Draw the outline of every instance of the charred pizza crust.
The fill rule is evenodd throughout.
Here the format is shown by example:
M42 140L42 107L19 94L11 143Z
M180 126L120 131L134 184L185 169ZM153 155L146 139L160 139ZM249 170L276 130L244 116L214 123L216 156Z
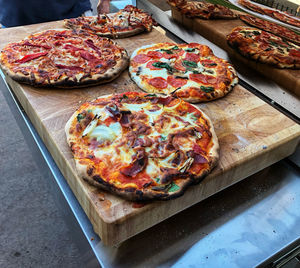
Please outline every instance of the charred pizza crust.
M103 37L114 38L124 38L135 35L145 31L149 32L152 30L152 26L157 24L151 16L147 13L140 9L136 7L131 5L127 5L124 9L119 10L117 13L109 14L101 14L97 16L83 17L68 19L64 19L64 26L67 28L73 29L77 31L81 31L88 32L91 34L95 34Z
M122 94L103 96L93 101L82 104L66 123L65 130L68 143L73 153L78 174L91 184L116 194L128 200L168 200L182 195L187 187L192 184L199 183L212 169L217 164L219 147L217 138L210 120L205 114L196 107L179 99L152 94L133 92L120 93Z
M101 38L87 33L78 34L70 30L47 30L42 32L36 33L18 42L9 44L1 51L0 58L1 68L16 81L36 86L65 88L84 87L90 85L95 85L104 83L114 80L128 66L129 58L125 49L119 46L109 39L105 38Z
M300 47L292 42L286 41L279 37L275 35L259 29L251 27L240 26L233 29L232 31L227 37L228 44L235 49L242 55L253 60L263 63L269 64L279 68L283 68L300 69Z
M232 65L225 60L217 57L213 54L212 50L207 46L196 43L185 44L165 43L156 43L158 44L147 45L136 49L132 54L130 62L129 72L132 79L141 89L147 92L165 94L181 98L186 101L194 103L210 101L225 96L237 84L238 80L237 75Z

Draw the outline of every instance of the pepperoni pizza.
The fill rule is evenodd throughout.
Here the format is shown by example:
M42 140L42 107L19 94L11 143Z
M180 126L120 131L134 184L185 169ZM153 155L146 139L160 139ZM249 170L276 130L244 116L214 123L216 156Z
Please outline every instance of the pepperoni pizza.
M210 48L207 46L196 43L185 44L165 43L156 43L158 44L147 45L139 48L134 51L131 57L129 71L132 78L142 90L152 93L161 93L178 97L193 103L208 101L219 98L225 95L237 84L238 80L236 73L231 64L224 60L215 56Z
M61 87L65 88L80 87L88 85L93 85L108 82L119 76L122 71L128 66L129 59L126 50L119 46L109 39L100 37L86 33L79 35L70 30L48 30L34 34L23 40L15 43L10 43L1 51L0 58L1 68L9 74L15 80L35 86Z

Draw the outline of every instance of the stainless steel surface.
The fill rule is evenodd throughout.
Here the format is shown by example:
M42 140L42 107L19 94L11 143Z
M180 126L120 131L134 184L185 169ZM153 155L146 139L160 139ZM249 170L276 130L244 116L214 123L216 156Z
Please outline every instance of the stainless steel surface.
M247 67L232 59L229 59L227 52L220 48L214 44L193 31L189 31L183 27L172 20L170 11L165 12L160 9L147 0L137 0L137 6L147 11L151 14L153 14L154 19L162 26L185 42L198 42L209 46L217 56L233 62L235 67L238 72L239 77L245 81L249 84L254 88L270 99L272 105L277 104L296 116L300 119L300 99L288 91L282 88L275 83L259 74L259 73Z

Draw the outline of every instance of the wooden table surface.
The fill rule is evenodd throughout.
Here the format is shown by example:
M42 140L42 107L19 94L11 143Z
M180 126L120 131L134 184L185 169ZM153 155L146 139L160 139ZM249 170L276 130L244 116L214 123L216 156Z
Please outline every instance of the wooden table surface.
M48 149L93 225L95 231L106 245L115 245L142 231L245 178L293 153L299 141L300 135L300 126L290 119L242 87L238 85L224 98L208 103L197 105L212 119L220 145L220 159L218 165L208 177L200 184L189 188L183 196L174 200L148 203L143 205L138 205L91 186L77 176L71 152L67 144L64 129L65 124L72 114L81 103L105 94L129 91L141 91L130 79L126 69L120 77L110 83L97 86L79 89L58 89L36 88L15 82L11 78L5 77ZM10 42L19 40L32 33L51 28L62 28L62 22L51 22L51 23L26 26L0 30L0 40L1 48ZM170 41L170 39L155 29L151 32L116 41L126 49L130 55L135 49L140 46L157 42Z

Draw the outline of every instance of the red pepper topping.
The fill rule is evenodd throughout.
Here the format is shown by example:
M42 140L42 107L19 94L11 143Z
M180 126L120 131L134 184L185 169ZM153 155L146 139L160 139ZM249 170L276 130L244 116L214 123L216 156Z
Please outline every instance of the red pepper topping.
M24 63L34 59L38 58L42 56L44 56L48 54L48 52L39 52L41 53L37 53L26 55L22 58L16 61L16 62L20 63Z
M56 67L60 69L65 69L79 71L83 70L83 68L78 66L68 66L60 64L55 64Z
M22 44L28 46L39 47L47 49L51 49L51 46L46 45L34 44L33 44L28 41L26 41Z

